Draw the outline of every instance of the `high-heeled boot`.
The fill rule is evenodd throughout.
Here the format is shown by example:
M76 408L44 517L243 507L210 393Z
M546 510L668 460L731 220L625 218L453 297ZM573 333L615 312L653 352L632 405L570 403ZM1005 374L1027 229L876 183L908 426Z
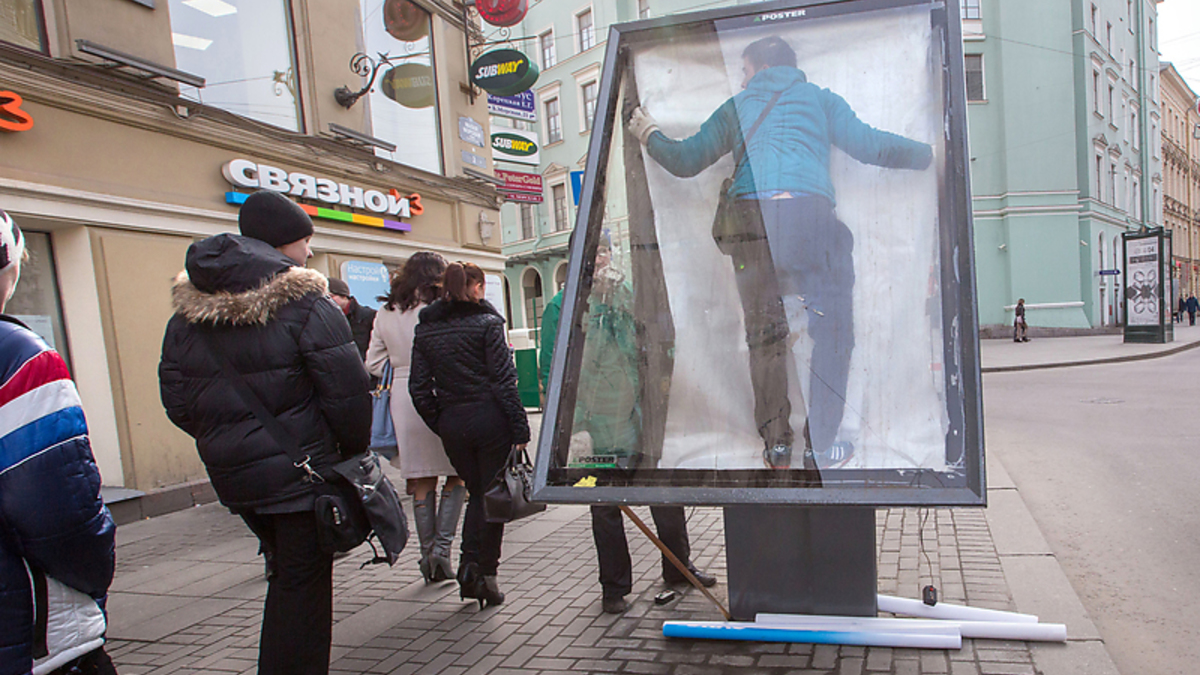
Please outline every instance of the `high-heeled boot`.
M414 519L418 536L421 554L419 562L419 568L427 584L434 582L434 568L432 554L435 542L437 517L436 502L436 490L431 490L426 494L425 498L418 500L414 495L413 502Z
M478 597L481 611L483 608L502 604L505 598L504 594L499 590L496 575L486 575L481 577L481 582Z
M451 579L454 575L451 563L452 546L466 495L466 487L460 484L442 492L441 500L438 506L435 537L432 552L430 556L433 580L440 581Z
M474 562L470 562L460 566L456 578L460 587L460 599L474 598L478 598L480 591L483 587L483 581L479 571L478 564Z

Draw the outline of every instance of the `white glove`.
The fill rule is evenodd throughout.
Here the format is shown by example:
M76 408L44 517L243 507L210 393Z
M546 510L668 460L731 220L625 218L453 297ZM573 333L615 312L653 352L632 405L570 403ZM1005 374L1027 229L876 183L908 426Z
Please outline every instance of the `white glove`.
M653 132L659 130L656 122L652 116L645 112L641 106L635 108L631 115L627 126L629 130L643 145L646 144L649 137Z

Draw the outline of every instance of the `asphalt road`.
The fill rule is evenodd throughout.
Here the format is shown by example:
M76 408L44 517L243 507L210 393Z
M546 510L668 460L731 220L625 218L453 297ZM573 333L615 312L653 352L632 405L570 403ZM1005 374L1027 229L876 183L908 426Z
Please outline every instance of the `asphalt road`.
M984 375L984 399L987 451L996 455L1005 466L1104 639L1109 652L1123 675L1200 673L1200 644L1196 630L1200 617L1200 349L1168 357L1128 363Z

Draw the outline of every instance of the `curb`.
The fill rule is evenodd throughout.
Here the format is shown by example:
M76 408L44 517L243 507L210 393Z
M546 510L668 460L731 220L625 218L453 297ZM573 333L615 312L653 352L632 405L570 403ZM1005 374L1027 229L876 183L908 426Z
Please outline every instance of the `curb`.
M990 373L1011 372L1072 367L1130 362L1165 357L1200 347L1200 340L1167 349L1140 354L1079 361L1059 362L1039 364L1027 364L1011 366L981 367L981 373L986 374Z

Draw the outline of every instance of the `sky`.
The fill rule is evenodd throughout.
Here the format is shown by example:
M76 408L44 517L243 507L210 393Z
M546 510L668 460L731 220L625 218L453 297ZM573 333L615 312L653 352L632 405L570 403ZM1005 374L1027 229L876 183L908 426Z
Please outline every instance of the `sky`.
M1200 0L1166 0L1158 5L1159 27L1159 47L1162 61L1170 61L1187 81L1194 92L1200 95Z

